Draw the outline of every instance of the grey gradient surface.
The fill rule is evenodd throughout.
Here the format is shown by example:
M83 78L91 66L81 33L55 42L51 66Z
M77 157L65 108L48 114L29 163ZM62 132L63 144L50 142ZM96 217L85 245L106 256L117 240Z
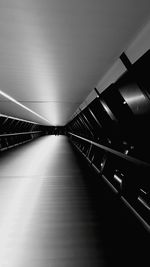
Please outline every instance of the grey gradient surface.
M84 267L104 267L105 263L102 246L102 240L97 237L98 222L94 216L88 195L87 187L82 176L82 172L77 163L76 158L65 136L47 136L39 139L31 143L3 155L0 161L0 167L1 171L0 176L0 267L75 267L79 266Z
M137 261L140 266L147 266L149 260L149 235L143 226L132 213L119 199L100 176L95 175L75 151L69 142L66 136L45 136L27 144L0 154L0 267L107 267L120 267L135 266Z
M45 118L53 125L65 125L76 109L119 57L121 53L127 49L129 45L144 26L150 17L150 0L144 0L74 0L0 0L0 90L8 94ZM0 110L1 113L6 113L29 120L33 120L44 124L47 122L41 120L29 112L26 113L24 109L17 108L17 106L4 101L0 98L1 103Z

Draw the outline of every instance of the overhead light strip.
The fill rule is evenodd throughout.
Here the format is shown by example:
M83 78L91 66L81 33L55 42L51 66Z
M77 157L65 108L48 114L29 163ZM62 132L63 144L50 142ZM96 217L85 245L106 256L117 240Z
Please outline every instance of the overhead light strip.
M14 103L25 109L38 117L47 122L50 124L50 122L46 119L40 115L29 108L22 104L18 101L16 100L12 97L0 90L0 95L1 95L6 98L13 102Z

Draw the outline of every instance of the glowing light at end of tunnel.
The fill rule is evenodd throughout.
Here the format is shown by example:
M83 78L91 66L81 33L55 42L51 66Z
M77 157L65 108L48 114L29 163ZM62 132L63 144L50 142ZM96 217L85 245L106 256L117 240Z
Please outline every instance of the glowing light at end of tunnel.
M0 95L1 95L14 103L25 109L31 113L35 115L45 121L49 123L50 125L50 122L45 118L32 110L19 102L19 101L16 100L12 97L6 93L4 93L4 92L0 90Z

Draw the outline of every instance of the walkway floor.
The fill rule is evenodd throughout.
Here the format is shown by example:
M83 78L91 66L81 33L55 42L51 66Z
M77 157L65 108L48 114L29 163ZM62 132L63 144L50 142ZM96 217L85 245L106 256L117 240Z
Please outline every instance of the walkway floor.
M13 150L3 153L0 158L0 267L81 267L132 266L137 258L142 267L147 266L143 263L146 261L147 253L146 243L147 234L141 227L126 208L122 208L122 204L117 199L105 183L98 179L80 159L70 144L65 136L45 136L25 145L19 147Z

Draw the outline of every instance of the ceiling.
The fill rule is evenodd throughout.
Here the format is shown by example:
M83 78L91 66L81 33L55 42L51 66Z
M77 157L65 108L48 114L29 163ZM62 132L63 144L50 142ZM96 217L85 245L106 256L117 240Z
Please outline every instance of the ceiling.
M40 0L0 0L0 90L35 112L40 115L40 117L26 110L20 106L16 108L16 103L10 103L8 99L4 97L0 97L0 113L11 114L14 116L36 121L43 124L62 125L66 124L70 117L105 73L111 66L145 24L150 15L150 0Z

